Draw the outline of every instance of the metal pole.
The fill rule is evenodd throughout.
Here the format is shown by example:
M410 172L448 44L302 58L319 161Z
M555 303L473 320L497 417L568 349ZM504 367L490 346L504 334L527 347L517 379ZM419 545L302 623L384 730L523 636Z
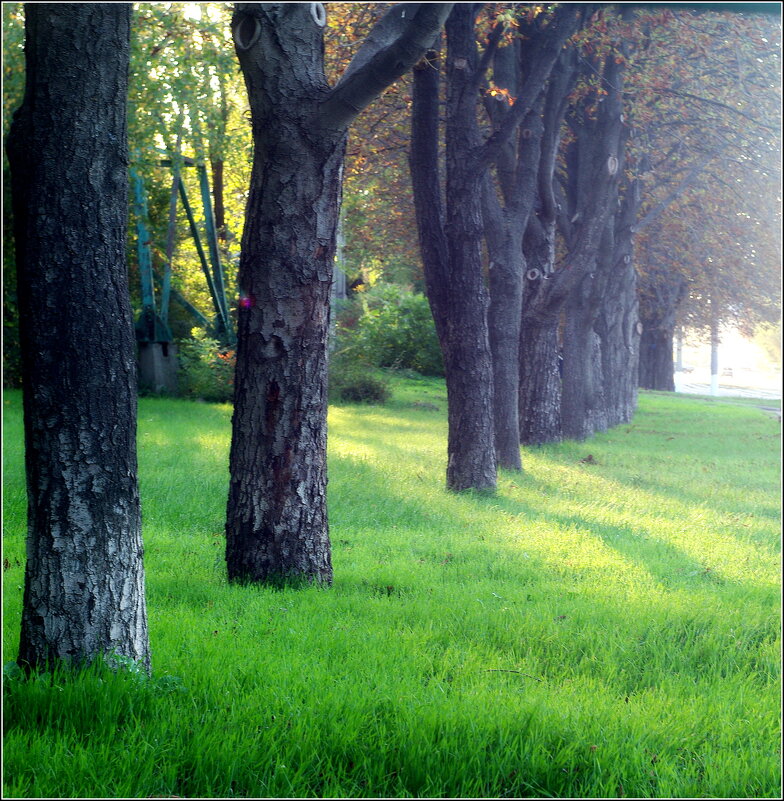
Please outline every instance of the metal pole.
M233 342L234 337L230 321L222 267L220 259L217 235L212 204L212 200L206 168L205 164L199 164L198 169L200 186L208 245L213 272L213 279L218 302L221 310L221 317L229 343Z

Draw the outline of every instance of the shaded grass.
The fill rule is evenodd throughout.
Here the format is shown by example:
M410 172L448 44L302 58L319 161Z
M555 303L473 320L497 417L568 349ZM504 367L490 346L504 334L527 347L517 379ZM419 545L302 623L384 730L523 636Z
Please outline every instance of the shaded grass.
M385 407L339 406L330 410L330 513L335 583L332 588L281 589L229 586L224 576L223 534L230 408L170 400L140 400L139 437L149 615L154 667L152 680L92 673L5 687L5 794L15 796L334 796L777 797L780 789L779 714L779 425L759 410L679 396L642 394L636 421L590 440L524 450L524 474L502 473L494 497L444 492L446 424L443 382L395 379L393 401ZM4 660L14 659L20 618L24 517L19 395L6 393L4 458L5 518Z

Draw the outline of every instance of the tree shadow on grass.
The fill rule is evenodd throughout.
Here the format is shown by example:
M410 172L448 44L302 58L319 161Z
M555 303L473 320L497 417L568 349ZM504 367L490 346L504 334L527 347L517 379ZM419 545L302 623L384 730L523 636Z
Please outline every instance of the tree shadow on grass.
M645 571L665 590L708 590L720 594L733 587L741 589L745 598L752 599L767 608L778 594L776 588L724 575L681 548L657 536L650 523L643 525L630 522L609 523L592 520L585 514L566 514L540 508L535 511L535 518L539 523L583 534L602 543ZM504 511L511 516L532 513L532 505L501 496L487 497L475 495L472 500L479 508ZM544 490L548 488L547 482L537 481Z

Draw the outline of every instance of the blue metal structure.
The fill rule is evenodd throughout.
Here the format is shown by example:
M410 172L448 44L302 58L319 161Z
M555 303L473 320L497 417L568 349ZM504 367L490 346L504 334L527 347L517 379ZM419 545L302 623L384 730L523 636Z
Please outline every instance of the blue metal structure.
M169 303L172 296L201 324L206 327L211 336L228 345L234 344L236 339L229 313L223 268L221 263L210 189L206 167L185 156L181 160L185 166L195 166L198 172L209 258L209 263L203 247L199 230L182 178L177 174L177 190L185 211L200 263L215 310L215 320L211 323L175 290L171 286L171 274L168 268L162 278L153 272L151 250L151 236L148 226L148 208L144 182L136 169L131 168L137 233L137 250L142 296L142 312L136 324L137 341L142 342L168 343L173 339L168 324ZM156 304L154 287L156 282L161 285L161 298L160 309ZM172 160L167 158L157 162L162 166L174 167Z

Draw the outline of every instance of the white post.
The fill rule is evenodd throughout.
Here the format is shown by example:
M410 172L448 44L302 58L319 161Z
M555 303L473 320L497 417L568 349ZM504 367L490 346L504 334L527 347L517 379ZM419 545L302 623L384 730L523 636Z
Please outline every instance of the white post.
M713 300L711 298L711 391L711 395L716 396L719 394L719 379L718 358L719 336L719 324Z
M676 333L675 344L676 345L675 350L676 355L674 371L674 388L675 392L681 392L683 383L683 361L682 357L683 343L683 330L682 326L678 326Z

